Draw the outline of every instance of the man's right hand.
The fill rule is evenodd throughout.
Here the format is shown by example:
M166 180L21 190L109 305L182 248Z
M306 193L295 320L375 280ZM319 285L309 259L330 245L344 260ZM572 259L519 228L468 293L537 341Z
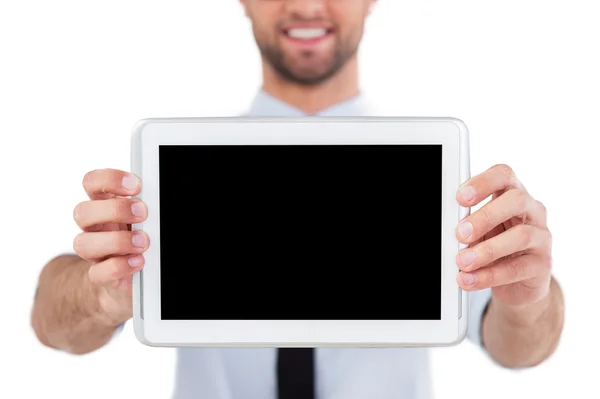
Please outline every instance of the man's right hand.
M77 255L91 263L88 276L98 295L100 310L112 323L121 324L132 317L132 292L131 287L132 275L143 268L144 260L142 253L148 249L149 237L143 231L131 231L131 224L141 222L147 218L147 207L141 200L127 197L138 194L141 189L141 180L134 175L124 171L112 169L101 169L88 172L83 179L83 186L90 200L76 204L73 213L74 220L82 231L73 241L73 248Z

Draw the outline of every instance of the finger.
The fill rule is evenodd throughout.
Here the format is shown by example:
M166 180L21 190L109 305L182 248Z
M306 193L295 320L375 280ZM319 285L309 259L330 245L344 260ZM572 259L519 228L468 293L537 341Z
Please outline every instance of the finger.
M142 254L137 255L112 257L91 266L88 273L91 282L98 285L107 285L129 276L143 268L145 260Z
M551 240L550 231L525 224L521 224L513 227L496 236L464 249L457 254L456 261L460 269L464 271L473 271L488 265L493 262L504 257L523 251L530 253L537 253L542 254L548 252Z
M146 219L147 215L147 208L144 202L136 198L112 198L105 200L95 200L85 201L77 204L73 211L73 217L77 225L84 231L91 231L95 225L106 223L121 223L128 224L139 223Z
M458 240L464 243L470 243L483 236L497 226L502 223L512 218L517 217L534 226L543 228L547 227L545 208L540 202L532 198L526 191L519 189L510 189L498 197L484 205L461 221L457 227L455 233Z
M85 174L82 184L86 193L91 200L96 200L112 198L114 196L130 196L138 194L141 189L141 180L135 175L125 171L107 168L108 169L99 169L91 171Z
M461 288L468 291L472 291L510 284L536 277L542 270L546 269L544 262L545 257L538 255L530 254L526 254L501 261L491 266L481 268L471 272L460 271L457 277L457 282Z
M73 242L73 249L80 257L95 262L100 261L109 256L131 254L138 254L146 251L149 246L149 238L145 232L140 230L136 231L126 231L84 232L77 235Z
M460 205L467 207L476 205L494 193L500 191L512 189L519 189L527 192L522 183L518 180L513 170L510 166L503 164L497 164L482 173L471 178L461 185L456 194L456 198Z

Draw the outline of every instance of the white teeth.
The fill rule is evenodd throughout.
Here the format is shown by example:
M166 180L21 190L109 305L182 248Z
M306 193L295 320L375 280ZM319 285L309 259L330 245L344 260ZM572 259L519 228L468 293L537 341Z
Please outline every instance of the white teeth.
M328 30L321 28L309 29L295 28L287 31L287 34L291 37L299 39L313 39L324 36L325 36Z

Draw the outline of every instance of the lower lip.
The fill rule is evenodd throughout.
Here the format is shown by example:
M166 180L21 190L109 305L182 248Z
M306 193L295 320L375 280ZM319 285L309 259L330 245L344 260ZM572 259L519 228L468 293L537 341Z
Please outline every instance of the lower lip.
M296 45L308 47L317 45L321 43L327 39L332 35L328 31L325 35L318 37L310 39L303 39L292 37L284 33L283 34L285 38Z

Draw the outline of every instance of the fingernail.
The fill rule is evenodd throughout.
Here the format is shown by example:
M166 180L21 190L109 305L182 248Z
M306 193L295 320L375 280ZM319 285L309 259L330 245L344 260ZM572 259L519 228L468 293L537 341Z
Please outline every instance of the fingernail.
M468 273L464 273L461 275L461 279L464 285L472 285L474 284L476 280L476 276L474 274Z
M467 266L471 265L474 261L476 257L476 255L475 251L470 250L465 252L460 255L460 259L463 266Z
M139 217L143 216L144 214L144 205L140 202L134 202L131 206L131 210L133 215Z
M138 183L138 179L135 175L131 174L126 174L122 179L122 187L128 190L133 190L137 188Z
M475 189L471 186L465 186L459 189L459 195L466 201L471 201L475 196Z
M142 265L142 260L143 260L141 255L137 255L128 258L128 264L132 267L138 267Z
M473 230L473 228L472 223L467 221L467 222L460 223L458 227L458 231L461 236L462 237L466 239L467 238L472 234Z
M137 247L144 247L145 245L145 238L143 234L135 234L134 236L133 234L132 241L133 245Z

